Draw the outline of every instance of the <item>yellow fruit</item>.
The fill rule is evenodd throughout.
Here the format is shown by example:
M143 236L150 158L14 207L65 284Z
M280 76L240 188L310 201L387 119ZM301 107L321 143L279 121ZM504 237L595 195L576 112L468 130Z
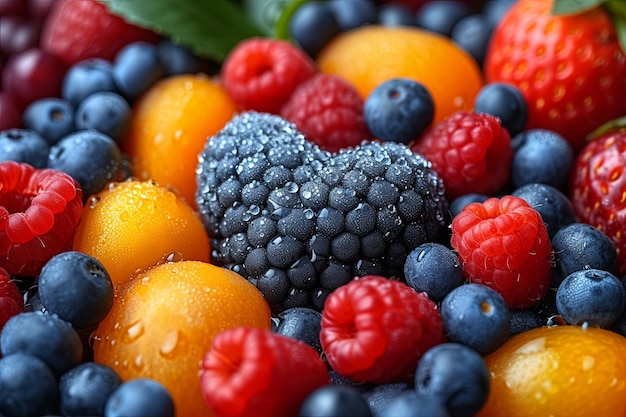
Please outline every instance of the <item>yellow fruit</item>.
M142 377L155 379L164 385L173 397L177 416L182 417L202 416L213 417L201 394L200 383L201 360L209 349L214 336L221 331L241 326L250 326L269 330L271 326L271 313L267 303L259 291L244 278L232 271L199 261L179 261L160 264L141 273L117 288L115 300L111 310L94 334L94 361L112 367L123 380Z
M82 218L74 238L73 249L89 254L99 260L108 271L114 285L129 279L135 273L156 264L169 256L190 260L209 261L210 255L210 246L209 239L201 221L194 211L172 192L152 181L127 181L120 183L111 183L109 187L92 198L83 209Z
M485 358L491 374L491 388L488 401L477 417L622 417L626 415L626 338L608 330L563 325L554 327L545 327L525 332L509 340L496 351Z

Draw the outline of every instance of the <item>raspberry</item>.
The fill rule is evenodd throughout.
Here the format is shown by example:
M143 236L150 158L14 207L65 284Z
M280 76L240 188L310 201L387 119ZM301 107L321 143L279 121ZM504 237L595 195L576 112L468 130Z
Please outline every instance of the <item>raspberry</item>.
M356 146L366 139L370 139L371 135L366 126L363 114L364 103L354 86L336 75L330 75L319 73L303 83L297 88L281 111L281 116L295 125L310 140L317 144L320 148L336 153L339 149Z
M15 283L4 268L0 267L0 332L1 332L6 322L12 317L22 312L23 312L23 299L18 287Z
M37 276L44 264L54 255L70 249L75 230L80 220L83 206L82 201L82 191L78 183L67 174L53 169L36 169L30 165L11 161L0 162L0 266L6 269L9 274L21 276Z
M444 341L442 319L435 303L429 299L427 293L416 291L400 281L390 280L383 277L370 275L355 279L331 293L326 301L322 316L320 340L328 361L335 371L355 381L365 381L377 383L408 382L414 373L420 357L430 348Z
M326 365L315 350L304 342L263 329L248 327L238 327L219 333L212 341L211 348L203 358L200 384L204 399L217 416L242 417L248 416L265 417L288 417L297 415L301 404L307 396L315 390L330 383L330 378Z
M547 294L550 275L552 249L546 226L543 222L540 214L521 198L508 195L500 198L491 197L482 203L472 203L465 207L452 221L451 245L456 250L463 265L463 273L470 282L486 285L501 294L511 309L523 309L532 307Z
M432 163L433 167L442 179L446 188L446 196L450 199L469 193L488 194L493 194L506 184L509 175L513 152L509 133L500 124L499 120L494 116L483 113L475 113L463 111L458 111L445 120L436 124L410 147L413 151L421 154Z
M280 40L264 38L251 38L242 41L233 49L224 62L221 73L223 85L230 96L241 108L278 114L293 92L301 83L315 74L315 64L304 52L289 42Z

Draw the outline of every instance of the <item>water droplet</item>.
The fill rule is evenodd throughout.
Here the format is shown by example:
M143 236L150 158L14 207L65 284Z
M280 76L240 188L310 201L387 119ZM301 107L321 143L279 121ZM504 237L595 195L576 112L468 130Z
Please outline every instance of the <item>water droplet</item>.
M585 354L582 358L582 367L583 371L588 371L592 369L594 367L595 363L595 358L591 356Z
M129 325L122 334L122 342L125 344L129 344L135 341L139 338L144 334L144 326L143 321L139 320Z
M130 219L130 215L127 211L123 211L120 215L120 220L124 222L128 221Z
M172 263L174 262L178 262L183 260L183 254L179 252L172 252L168 254L165 257L166 262Z
M178 330L173 330L166 335L164 340L159 349L160 355L167 359L175 359L178 357L184 356L187 352L186 348L187 344L184 338L182 333Z
M99 203L101 200L102 199L98 196L92 196L89 201L89 207L90 209L94 209Z
M143 363L143 358L141 354L139 354L135 359L133 362L133 366L136 370L140 370L139 371L143 369L144 361Z

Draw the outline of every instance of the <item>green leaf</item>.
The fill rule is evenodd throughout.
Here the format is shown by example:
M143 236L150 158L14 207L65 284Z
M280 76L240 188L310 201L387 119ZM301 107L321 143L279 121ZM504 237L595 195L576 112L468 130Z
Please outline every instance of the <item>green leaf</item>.
M590 142L607 133L611 131L618 130L626 128L626 116L621 117L605 123L586 136L586 141Z
M552 10L552 14L557 15L569 15L581 13L585 11L589 10L602 4L606 0L555 0L553 6ZM544 1L542 0L535 0L538 1Z
M610 15L616 32L622 49L626 54L626 2L623 0L613 0L605 2L605 6Z
M299 7L312 0L294 0L284 8L278 19L275 24L274 36L279 39L290 39L289 27L289 23L293 15Z
M222 62L229 52L237 43L246 38L266 35L263 31L247 17L242 8L233 1L223 0L100 0L113 13L121 16L129 22L152 30L169 38L174 42L187 47L200 56Z

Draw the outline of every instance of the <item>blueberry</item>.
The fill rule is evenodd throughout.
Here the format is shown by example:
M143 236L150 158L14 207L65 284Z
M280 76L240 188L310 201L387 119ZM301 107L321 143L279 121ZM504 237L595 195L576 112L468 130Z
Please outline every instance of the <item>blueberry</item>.
M596 228L588 224L582 223L572 223L559 230L552 239L552 247L555 254L555 259L556 265L563 278L576 271L584 269L600 269L613 273L617 263L617 253L615 245L611 239L605 234Z
M96 259L84 253L73 251L69 251L53 256L43 267L38 280L38 289L42 303L48 312L56 314L62 319L68 321L77 329L83 329L92 327L98 324L108 313L113 303L113 286L109 274L101 263Z
M395 78L383 82L379 85L369 94L364 103L363 114L367 127L374 136L383 141L398 142L406 144L418 138L433 121L434 113L434 102L430 93L422 84L414 80L406 78Z
M507 130L512 138L523 130L527 121L528 115L528 108L524 97L519 89L511 84L495 82L487 84L481 88L476 97L474 103L474 111L478 113L486 113L499 117L502 125Z
M109 61L99 58L91 58L79 62L70 67L64 77L62 85L62 97L71 103L75 108L88 96L97 92L116 92L117 90L113 76L113 66Z
M106 184L116 179L121 163L121 152L114 140L105 134L95 130L90 129L75 132L63 138L51 148L48 157L48 167L68 173L80 184L83 192L83 201L87 201L89 197L103 190Z
M32 416L39 416L52 413L58 408L58 386L57 379L53 372L45 362L37 357L23 353L13 353L0 358L0 414L9 417Z
M482 203L487 200L490 196L476 193L469 193L456 197L450 204L450 211L453 218L462 211L464 207L470 204L475 202Z
M118 386L110 395L106 401L104 411L104 417L173 417L175 414L175 409L172 397L165 387L160 383L154 380L146 378L135 378L127 381Z
M92 362L85 362L69 370L61 376L59 382L60 410L63 415L68 416L104 416L105 406L108 398L123 382L119 375L110 367L100 364Z
M441 316L449 341L464 344L474 349L482 355L489 354L499 347L509 336L510 328L510 311L502 296L494 290L481 284L468 283L460 286L451 291L444 299L441 304Z
M626 291L621 281L609 272L597 269L586 269L584 270L576 271L567 276L559 286L556 295L556 305L559 313L566 322L577 325L586 323L591 326L608 328L612 325L623 315L626 301Z
M69 134L75 130L75 113L74 108L71 103L63 99L57 98L44 98L32 102L24 111L23 118L24 126L38 133L47 141L49 145L54 145L61 138Z
M510 194L523 199L534 209L539 212L546 226L550 239L563 227L569 224L576 222L576 216L571 202L566 195L554 187L546 184L536 183L530 183L516 189Z
M537 312L533 310L516 310L510 312L510 336L513 336L535 328L541 327L543 323L541 316Z
M133 42L123 47L117 54L113 63L113 77L116 85L121 93L132 102L164 76L165 71L159 59L157 47L155 45L145 42Z
M415 390L410 389L401 392L389 400L379 411L376 415L376 417L451 417L453 416L447 411L446 407L433 397L418 394Z
M296 9L289 23L289 33L291 37L306 53L312 57L316 57L321 50L330 40L342 31L333 10L328 6L328 2L314 1L304 3Z
M32 130L15 128L6 130L0 132L0 161L13 161L23 163L27 163L37 168L45 168L47 164L49 149L48 142L36 132Z
M574 164L574 153L572 148L564 137L553 131L542 129L532 129L512 136L513 158L511 168L511 181L513 186L517 188L530 183L543 183L554 187L562 191L566 190L569 182L569 178Z
M126 135L130 125L132 113L129 103L119 94L112 92L97 92L85 98L80 104L76 111L76 126L77 130L95 129L105 134L118 142Z
M416 14L416 22L417 26L422 28L445 36L450 38L454 25L463 18L472 14L472 10L465 2L450 0L439 0L435 1L427 2L419 8Z
M508 10L517 0L486 0L481 11L481 13L488 23L492 30L500 22Z
M557 316L559 313L557 309L556 302L556 288L549 288L548 292L542 299L538 301L537 305L532 309L540 318L543 326L552 321L553 317Z
M378 23L384 26L394 27L397 26L415 26L415 21L409 8L401 4L387 3L379 6L377 19Z
M425 292L429 295L430 299L437 302L442 301L449 292L462 284L464 279L460 262L456 253L442 244L429 242L420 245L410 252L404 264L404 274L407 284L419 292Z
M321 329L321 313L313 309L304 307L297 307L285 310L278 314L279 322L276 333L302 341L312 347L321 354L322 350L321 343L319 337Z
M409 385L406 383L387 383L385 384L378 384L362 392L362 394L368 404L369 408L375 416L379 415L381 409L383 409L389 401L402 392L409 389Z
M453 41L470 55L471 55L479 66L482 66L485 57L491 34L491 29L487 21L479 14L473 14L462 18L454 25L450 36Z
M470 417L475 415L486 402L490 387L490 376L488 368L482 356L474 350L466 346L455 343L444 343L428 349L418 363L415 376L415 390L420 394L436 398L440 402L445 405L451 417Z
M164 39L157 44L157 53L160 61L164 69L164 75L169 76L183 74L188 74L209 73L211 68L210 63L196 55L189 49L173 42L169 39Z
M377 15L376 6L374 2L370 0L331 0L327 3L335 16L341 30L342 31L346 31L368 24L376 23Z
M365 400L357 390L348 386L342 386L328 385L319 388L310 393L304 400L301 406L299 413L299 417L351 417L355 416L362 417L372 417L372 414Z
M82 358L83 346L80 337L76 331L70 324L51 314L45 314L41 312L25 312L12 317L7 321L0 334L0 349L3 355L8 355L14 353L23 353L38 357L44 361L57 376L79 364Z

